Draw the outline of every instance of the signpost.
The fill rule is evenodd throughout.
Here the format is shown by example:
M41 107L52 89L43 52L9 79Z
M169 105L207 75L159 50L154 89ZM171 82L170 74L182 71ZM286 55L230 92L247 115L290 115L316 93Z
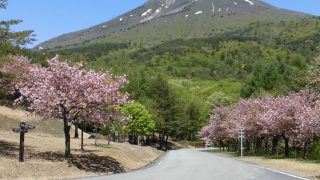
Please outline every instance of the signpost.
M21 121L20 126L20 128L14 128L12 129L14 133L20 133L20 137L19 154L19 162L23 162L24 160L24 139L25 133L27 133L29 129L35 129L35 126L27 124L23 121Z
M240 128L238 131L238 136L240 139L240 144L241 148L240 146L241 153L241 157L243 157L243 140L245 137L245 135L244 128Z

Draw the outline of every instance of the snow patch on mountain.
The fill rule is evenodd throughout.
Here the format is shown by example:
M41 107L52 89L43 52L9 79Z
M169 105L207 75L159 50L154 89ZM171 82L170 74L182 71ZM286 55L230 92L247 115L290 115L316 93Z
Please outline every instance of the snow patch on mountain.
M212 16L214 16L215 10L215 4L214 6L213 2L211 2L212 8Z
M243 0L246 2L250 4L250 5L254 5L254 3L252 1L248 0Z
M160 8L156 9L154 13L152 13L152 10L148 12L147 12L145 16L147 16L147 17L141 20L140 23L141 23L152 20L154 18L160 16L161 10L162 12L162 7L158 7Z
M202 14L204 12L202 11L198 11L194 13L195 15Z
M141 14L141 17L147 16L148 14L152 12L152 9L148 9L147 11Z

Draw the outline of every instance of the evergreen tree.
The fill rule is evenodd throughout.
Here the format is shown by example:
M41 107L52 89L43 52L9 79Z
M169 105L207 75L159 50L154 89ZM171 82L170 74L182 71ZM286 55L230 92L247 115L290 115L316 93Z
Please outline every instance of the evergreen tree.
M10 27L13 25L16 25L21 23L22 22L24 21L20 20L12 20L14 19L6 21L7 20L4 20L0 21L0 46L2 46L8 44L8 43L13 45L16 46L25 45L30 43L34 41L34 35L32 34L33 32L32 30L28 30L16 32L11 31ZM7 5L7 0L0 0L0 9L6 9Z

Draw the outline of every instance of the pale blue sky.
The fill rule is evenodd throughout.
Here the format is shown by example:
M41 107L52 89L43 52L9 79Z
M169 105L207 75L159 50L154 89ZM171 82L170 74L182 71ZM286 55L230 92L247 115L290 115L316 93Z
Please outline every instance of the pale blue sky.
M34 30L38 41L33 44L39 43L62 34L75 31L89 27L109 20L141 5L148 0L9 0L7 10L0 10L0 20L5 19L21 19L25 21L22 24L14 27L14 30L21 30L30 29ZM278 7L304 12L315 15L320 16L320 0L264 0Z

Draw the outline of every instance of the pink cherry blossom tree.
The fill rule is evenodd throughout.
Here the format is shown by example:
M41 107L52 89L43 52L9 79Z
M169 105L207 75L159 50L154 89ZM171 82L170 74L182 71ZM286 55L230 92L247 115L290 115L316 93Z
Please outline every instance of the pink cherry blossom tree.
M221 107L220 107L215 110L211 116L210 123L209 125L203 128L202 129L200 133L203 138L207 145L208 144L212 142L219 142L220 146L225 147L225 143L226 141L231 139L230 136L230 129L234 126L232 121L229 121L229 120L231 116L231 111L229 108Z
M110 72L100 73L89 70L85 70L80 64L75 66L69 66L67 62L60 62L57 57L47 61L49 66L46 68L39 65L30 65L20 57L14 59L19 64L24 63L22 72L16 63L5 68L20 75L15 82L15 87L21 94L20 98L15 101L16 104L26 101L30 102L29 109L36 114L44 117L44 119L62 119L64 124L65 144L65 153L66 157L70 156L70 128L72 123L79 122L89 122L99 124L104 124L108 122L115 112L106 107L111 107L124 104L128 102L128 94L121 92L122 87L127 83L125 76L114 77Z
M269 102L271 98L267 97L264 97L260 99L248 99L240 100L236 105L234 111L234 120L232 120L236 122L236 128L233 130L236 134L240 128L244 128L247 140L247 142L250 141L254 141L256 145L255 150L256 152L260 151L260 147L262 142L262 140L265 136L265 134L263 134L264 125L261 120L260 118L260 114L265 110L265 103ZM247 150L251 147L248 145Z
M210 142L215 141L220 141L224 142L230 140L235 140L237 137L237 132L239 128L245 128L246 140L250 148L250 143L255 144L257 153L257 149L261 144L264 138L266 143L270 137L272 140L272 152L274 153L278 152L278 144L282 137L285 145L285 155L289 157L289 146L290 142L296 144L303 144L304 156L306 158L308 154L309 144L320 137L320 100L316 93L310 90L304 90L298 93L291 93L287 96L273 97L269 96L253 99L243 99L230 108L224 108L222 107L215 109L211 118L209 125L203 128L200 134L203 139Z
M303 156L306 160L307 159L309 152L309 147L312 142L320 136L320 101L317 96L314 92L306 91L302 91L300 94L301 97L304 98L304 103L299 106L297 106L297 111L295 115L295 117L297 120L297 127L295 131L295 138L298 143L302 144L303 148Z

